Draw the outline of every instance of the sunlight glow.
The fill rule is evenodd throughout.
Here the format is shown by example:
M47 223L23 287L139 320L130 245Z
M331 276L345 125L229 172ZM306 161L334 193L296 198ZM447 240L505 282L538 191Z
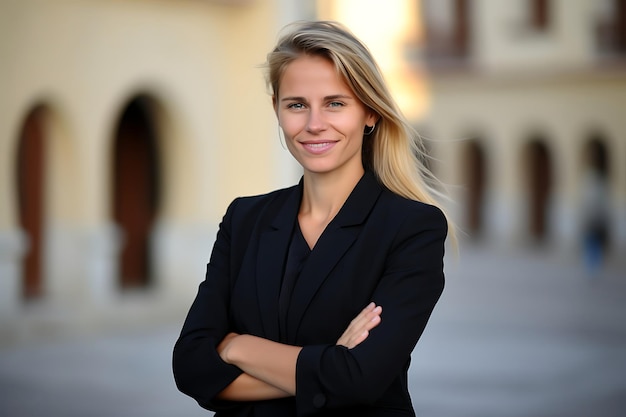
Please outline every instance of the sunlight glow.
M428 95L424 76L417 62L409 62L410 48L416 48L420 40L421 26L418 2L410 0L317 0L319 19L335 20L344 24L368 46L378 63L400 108L410 120L415 121L423 116L428 104Z

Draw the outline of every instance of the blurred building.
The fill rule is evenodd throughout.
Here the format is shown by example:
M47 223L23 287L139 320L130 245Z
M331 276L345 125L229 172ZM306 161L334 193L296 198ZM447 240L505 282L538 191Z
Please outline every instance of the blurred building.
M583 224L584 177L592 167L606 185L608 237L612 253L626 252L626 0L474 0L127 0L0 0L0 326L13 333L34 309L41 316L92 320L119 310L116 317L126 317L120 301L137 305L137 295L161 306L186 309L204 270L217 227L227 204L238 195L259 193L296 182L300 172L282 147L261 67L280 27L292 20L317 17L342 21L370 46L402 107L423 134L433 155L432 168L450 186L452 215L469 237L513 246L537 241L568 250L578 250Z
M416 63L426 62L430 79L430 108L420 127L434 155L434 169L450 186L455 201L452 210L461 227L471 238L495 241L499 245L522 245L543 243L550 247L571 252L579 249L585 214L583 206L585 176L588 171L598 172L608 191L603 201L596 197L597 205L607 205L608 244L612 255L626 254L626 0L422 0L423 42L410 50Z
M308 16L311 8L292 0L128 0L0 0L0 325L11 327L34 308L44 315L75 319L89 312L112 312L123 295L147 293L162 304L173 304L180 294L185 309L204 273L217 225L229 201L237 195L259 193L297 180L297 172L280 144L276 123L261 67L281 28L287 22Z

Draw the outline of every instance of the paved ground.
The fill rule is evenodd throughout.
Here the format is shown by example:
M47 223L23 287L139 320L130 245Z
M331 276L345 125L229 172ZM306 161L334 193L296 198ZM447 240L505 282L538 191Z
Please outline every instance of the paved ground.
M458 264L448 267L448 285L427 329L414 354L412 381L414 403L419 416L435 417L626 417L626 266L613 264L608 271L593 277L588 276L578 261L541 251L510 254L480 249L465 249Z
M541 251L509 253L490 249L464 247L459 260L447 259L447 288L415 353L411 374L412 396L419 417L626 417L626 263L614 264L602 274L590 280L576 260ZM168 416L189 417L210 415L176 390L171 377L170 365L171 349L179 329L179 320L142 327L141 331L128 328L85 334L75 333L62 339L56 338L0 348L0 417L42 416L51 417L96 416L163 417Z

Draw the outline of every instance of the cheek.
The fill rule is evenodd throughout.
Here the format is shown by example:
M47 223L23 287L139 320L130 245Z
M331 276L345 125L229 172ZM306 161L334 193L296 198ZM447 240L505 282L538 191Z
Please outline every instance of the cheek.
M301 121L296 117L291 116L289 117L285 117L280 119L280 125L286 138L290 139L294 136L300 131L302 130L303 126Z
M352 140L354 141L358 141L363 139L363 128L361 124L347 123L342 126L338 126L337 129Z
M286 145L287 150L292 157L299 163L302 164L303 160L301 159L301 155L296 148L296 144L295 141L290 138L286 135L285 136L285 141L284 145Z

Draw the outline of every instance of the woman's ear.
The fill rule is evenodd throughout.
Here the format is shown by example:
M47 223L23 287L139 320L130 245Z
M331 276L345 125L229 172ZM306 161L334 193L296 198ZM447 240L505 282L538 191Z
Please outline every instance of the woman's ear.
M365 123L369 126L373 126L377 124L380 119L380 116L377 114L373 112L370 112L368 117L367 119L367 123Z

